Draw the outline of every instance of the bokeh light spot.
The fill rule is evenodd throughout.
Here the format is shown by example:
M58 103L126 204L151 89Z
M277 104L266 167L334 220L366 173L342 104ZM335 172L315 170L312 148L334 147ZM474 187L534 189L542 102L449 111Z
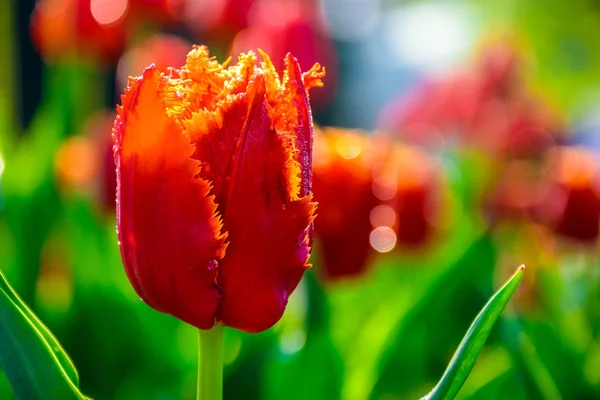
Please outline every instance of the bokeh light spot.
M338 138L335 142L335 148L338 154L342 157L346 159L351 159L355 158L359 155L362 150L362 145L360 136L345 135Z
M391 227L394 225L396 218L396 214L392 207L385 205L379 205L371 210L370 217L370 222L373 227L377 227L384 226Z
M381 226L376 228L371 232L370 237L370 243L373 248L377 251L383 253L391 251L395 247L397 238L395 232L389 227L385 226Z
M372 186L372 190L375 196L379 199L383 201L391 200L395 196L397 192L397 178L396 174L390 171L384 171L378 172L377 170L374 174L374 178Z
M101 25L110 25L116 23L122 18L123 18L128 7L128 0L91 0L90 4L92 17Z
M97 171L98 167L98 163L96 155L96 150L93 143L89 139L81 137L73 137L64 143L59 150L55 161L56 165L56 169L60 180L71 185L78 186L84 185L91 182Z
M306 337L305 333L301 330L295 330L285 334L281 337L279 345L280 345L280 349L283 354L293 354L299 351L303 348L306 341Z
M410 4L385 14L383 25L386 30L391 54L390 58L400 64L406 64L433 73L442 71L458 62L468 52L473 36L471 18L467 9L456 4L424 2L424 3Z

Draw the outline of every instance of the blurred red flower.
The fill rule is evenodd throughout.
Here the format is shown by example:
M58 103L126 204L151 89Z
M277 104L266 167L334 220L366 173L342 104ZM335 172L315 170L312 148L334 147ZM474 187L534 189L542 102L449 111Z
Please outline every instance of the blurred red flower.
M125 44L126 26L125 22L128 5L127 0L39 0L31 16L30 27L31 38L35 46L45 59L52 62L74 56L81 56L102 61L114 61L120 54Z
M372 141L361 132L337 128L324 128L321 132L317 130L315 136L314 173L313 177L315 198L319 205L319 217L315 223L315 231L319 241L319 247L323 262L319 270L325 278L333 280L338 278L360 274L364 270L373 251L369 239L372 228L370 214L379 202L372 191L373 177L373 165L375 161L375 154Z
M95 203L102 212L114 215L116 194L116 175L113 152L113 145L111 137L111 132L114 121L114 112L102 112L91 116L86 123L82 135L70 137L63 142L57 152L55 159L55 166L56 176L60 187L65 190L72 191L78 191L89 194Z
M131 8L131 15L134 15L138 18L153 20L169 24L178 22L181 20L184 7L184 0L128 0Z
M596 155L583 148L573 147L559 147L549 160L550 170L548 174L546 186L542 196L543 200L536 206L535 213L536 218L561 236L585 243L593 244L597 242L600 228L600 164Z
M394 211L394 223L390 225L394 230L397 244L401 247L417 247L424 244L432 237L437 225L441 225L441 219L446 217L443 213L441 199L442 195L441 179L433 161L428 155L415 147L404 145L398 145L389 153L390 160L380 170L376 171L374 189L376 194L384 203Z
M504 220L529 220L535 208L540 201L543 174L542 170L546 164L524 160L512 160L503 165L497 176L484 201L486 210L491 223L495 224Z
M117 225L122 257L129 280L140 297L153 308L170 314L201 329L209 329L216 323L251 332L263 331L276 323L283 313L290 295L307 269L316 203L312 201L312 125L307 89L321 84L318 66L303 74L294 58L288 54L283 77L279 76L268 57L259 65L253 53L241 55L236 66L227 68L210 57L206 47L194 47L188 56L186 65L169 76L162 75L155 67L148 67L141 77L131 79L123 97L113 131L117 182Z

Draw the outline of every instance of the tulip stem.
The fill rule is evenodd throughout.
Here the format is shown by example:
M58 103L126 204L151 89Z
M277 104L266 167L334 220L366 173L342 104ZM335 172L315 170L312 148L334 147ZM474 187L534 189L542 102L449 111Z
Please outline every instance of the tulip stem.
M199 330L198 378L197 395L197 400L222 400L223 375L223 337L224 327L218 324L209 330Z

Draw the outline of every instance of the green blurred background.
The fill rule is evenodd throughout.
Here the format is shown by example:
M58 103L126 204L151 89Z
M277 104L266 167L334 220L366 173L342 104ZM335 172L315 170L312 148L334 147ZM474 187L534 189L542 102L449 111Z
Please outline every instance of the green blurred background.
M399 144L424 154L439 178L434 189L427 189L412 208L396 213L392 245L376 242L367 222L367 235L321 238L318 218L313 265L296 291L281 322L266 332L251 335L228 329L225 334L225 399L415 399L426 394L436 383L473 318L498 286L522 263L528 265L524 281L489 340L459 398L464 399L600 399L600 278L598 266L600 147L600 7L596 1L522 0L487 2L470 1L298 0L0 0L0 268L17 291L62 343L80 372L82 392L96 399L191 399L195 397L197 334L193 328L149 308L136 296L123 271L115 232L114 179L110 143L111 123L128 75L137 75L151 62L162 68L182 66L190 43L207 44L221 62L230 54L261 46L277 63L288 50L298 57L305 71L317 60L328 68L325 86L310 93L316 124L362 129L369 138L383 132ZM362 245L370 251L359 272L327 273L328 248L349 251ZM354 227L372 211L369 207L341 214L345 226ZM12 399L10 386L0 371L0 399ZM421 166L407 163L405 179ZM324 199L334 194L315 192Z

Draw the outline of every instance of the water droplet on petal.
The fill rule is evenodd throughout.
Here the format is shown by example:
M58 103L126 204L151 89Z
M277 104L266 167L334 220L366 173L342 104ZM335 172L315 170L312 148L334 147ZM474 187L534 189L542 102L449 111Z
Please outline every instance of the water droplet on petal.
M218 261L213 258L212 258L208 260L207 266L208 270L212 271L216 269L218 266Z

